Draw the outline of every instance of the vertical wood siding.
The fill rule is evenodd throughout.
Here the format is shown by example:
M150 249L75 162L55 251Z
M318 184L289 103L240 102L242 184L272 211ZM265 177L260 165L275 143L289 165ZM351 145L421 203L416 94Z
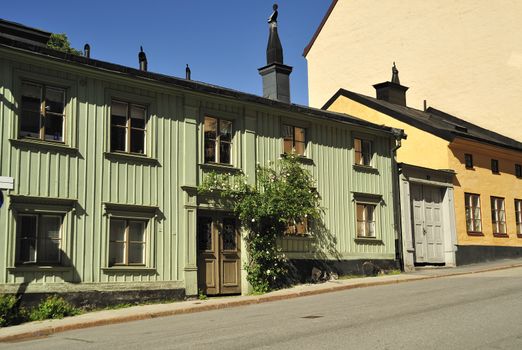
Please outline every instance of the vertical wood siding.
M232 152L233 165L244 170L252 181L256 175L250 159L265 166L278 159L282 152L281 125L287 118L303 120L307 125L308 157L313 161L303 165L313 173L325 209L324 224L336 241L336 252L345 259L372 258L394 259L394 233L390 141L388 135L374 133L375 161L376 172L361 172L353 168L352 132L370 132L366 130L315 119L291 112L281 116L277 110L237 101L150 86L109 75L74 74L74 67L69 67L67 72L57 67L24 63L0 58L0 175L15 177L15 189L8 194L78 200L74 212L67 216L71 221L66 233L72 248L68 251L73 269L25 270L8 270L14 264L15 238L16 234L8 197L0 212L0 268L0 283L119 282L144 282L183 281L187 254L197 254L188 250L195 242L188 237L195 237L195 226L185 222L190 197L181 187L187 185L184 168L187 162L197 170L194 184L200 183L206 172L199 164L203 162L203 116L208 115L233 120L235 131ZM76 94L69 97L69 106L74 109L73 134L66 138L69 145L78 149L78 153L49 148L15 146L9 139L16 138L15 123L17 117L14 106L20 102L15 99L16 75L14 71L70 81ZM151 270L107 272L105 268L108 252L108 221L103 203L111 203L159 208L160 215L156 219L150 242L154 258ZM109 135L108 108L112 91L150 100L150 116L147 137L151 137L152 153L157 163L107 157ZM382 244L364 244L355 242L355 212L353 191L381 195L384 203L379 207L377 228ZM293 237L281 242L286 251L297 256L314 257L317 253L316 244L307 237ZM186 114L187 98L197 111L198 132L193 135L186 132ZM255 142L248 141L245 133L246 117L254 121ZM186 150L186 140L198 137L197 148Z

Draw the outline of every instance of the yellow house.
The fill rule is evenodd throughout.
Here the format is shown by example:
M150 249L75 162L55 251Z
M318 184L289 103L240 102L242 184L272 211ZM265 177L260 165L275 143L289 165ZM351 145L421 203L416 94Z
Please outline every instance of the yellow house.
M401 199L402 237L402 253L406 270L422 264L439 264L450 266L503 258L522 256L522 143L431 107L420 110L406 106L406 87L400 84L397 70L394 65L392 81L374 85L376 92L376 98L341 89L324 105L324 109L348 114L375 123L403 129L408 136L397 153L401 173L399 186Z

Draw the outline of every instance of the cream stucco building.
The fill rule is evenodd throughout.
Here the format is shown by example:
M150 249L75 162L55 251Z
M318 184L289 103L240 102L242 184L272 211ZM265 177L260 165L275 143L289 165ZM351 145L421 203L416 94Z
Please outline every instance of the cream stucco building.
M340 87L367 95L374 95L372 84L379 82L389 74L389 68L394 60L401 71L401 78L412 88L408 94L408 106L421 109L426 98L428 105L436 107L467 120L515 139L522 140L522 129L519 124L522 107L522 41L519 36L522 31L522 2L515 0L502 0L494 2L483 0L394 1L388 0L333 0L332 5L304 53L308 62L309 102L311 106L321 107Z

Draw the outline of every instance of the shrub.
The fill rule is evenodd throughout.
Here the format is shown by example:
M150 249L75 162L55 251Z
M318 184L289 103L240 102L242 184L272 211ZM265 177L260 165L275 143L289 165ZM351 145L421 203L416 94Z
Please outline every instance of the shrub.
M4 327L12 325L21 322L22 314L21 316L20 310L17 303L18 299L15 295L0 295L0 327Z
M80 310L69 303L62 298L58 296L50 296L39 304L38 306L31 311L30 316L30 320L34 321L36 320L53 319L57 319L62 318L68 316L72 316L80 314Z

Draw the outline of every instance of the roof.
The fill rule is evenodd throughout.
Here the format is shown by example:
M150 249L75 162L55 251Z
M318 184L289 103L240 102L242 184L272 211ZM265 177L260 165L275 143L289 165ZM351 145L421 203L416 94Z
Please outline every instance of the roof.
M329 17L332 12L338 1L339 0L332 0L332 2L321 22L319 26L316 30L312 38L308 44L304 49L303 54L304 57L306 57L311 48L312 47L321 31Z
M513 139L486 129L435 108L430 107L425 111L420 110L413 108L399 105L343 89L339 89L338 92L321 108L326 109L334 103L340 96L344 96L403 122L452 142L457 137L469 139L515 150L522 151L522 143Z
M14 39L35 45L44 46L46 45L52 33L46 31L26 26L19 23L9 21L0 19L0 36L3 37Z
M99 71L112 73L127 77L138 79L142 81L152 81L163 84L186 90L203 93L245 102L249 102L278 109L282 111L301 113L313 117L325 120L333 121L349 125L353 125L367 128L395 135L402 135L402 130L372 123L345 114L332 112L300 105L287 103L262 97L252 94L201 82L140 70L133 68L108 62L62 52L48 48L29 44L25 42L12 38L4 37L0 36L0 48L8 48L35 55L56 61L62 62L76 66L88 67Z

